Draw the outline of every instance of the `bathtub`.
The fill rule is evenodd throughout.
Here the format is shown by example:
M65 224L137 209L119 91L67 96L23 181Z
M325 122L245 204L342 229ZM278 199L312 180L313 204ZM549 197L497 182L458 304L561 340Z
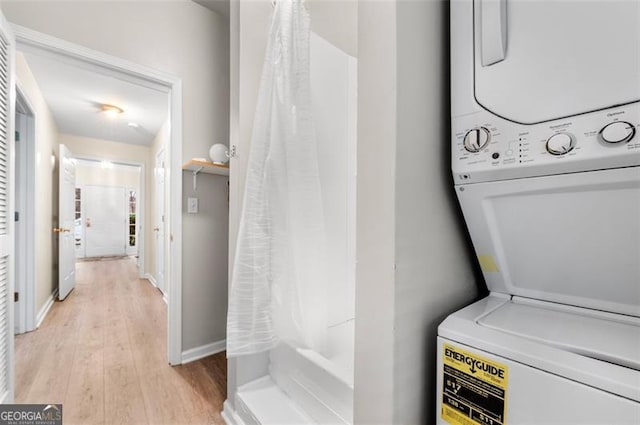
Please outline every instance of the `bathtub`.
M298 407L319 424L353 424L353 343L354 321L350 320L333 326L328 329L328 349L326 355L307 349L299 348L286 344L281 344L270 352L270 363L269 370L271 378L278 386Z

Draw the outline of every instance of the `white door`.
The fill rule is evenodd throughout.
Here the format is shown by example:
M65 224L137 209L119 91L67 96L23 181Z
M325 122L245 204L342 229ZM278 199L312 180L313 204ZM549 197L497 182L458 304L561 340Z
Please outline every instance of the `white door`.
M164 197L165 168L164 149L157 153L156 159L154 176L155 178L154 191L155 195L154 216L154 238L155 254L155 277L157 286L163 293L167 293L164 283L164 241L165 229L164 220L165 212L164 208L165 204Z
M15 185L14 151L15 83L14 73L15 39L4 16L0 13L0 403L8 403L13 401L14 387L14 339L13 335L14 327L14 309L13 296L15 281L14 235Z
M126 256L127 223L126 218L127 202L126 191L124 187L85 186L83 192L85 212L84 222L85 226L85 249L86 257L117 256Z
M475 98L488 110L507 119L528 124L565 117L640 100L640 2L620 0L594 1L588 0L562 1L474 0L475 34Z
M15 319L14 326L14 334L25 333L26 318L25 299L24 276L20 276L26 268L24 265L26 261L26 230L24 223L26 208L26 195L23 191L23 187L26 188L26 166L27 162L25 145L26 141L26 116L18 111L15 111L15 159L14 174L16 179L15 192L15 204L16 214L22 215L15 226L15 262L16 266L15 271L15 290L21 297L13 303L15 308L14 315Z
M76 177L75 168L76 162L70 150L64 145L60 145L60 155L59 162L60 166L59 179L59 228L53 230L58 232L59 238L59 299L63 301L75 286L75 236L74 232L75 216L75 199Z

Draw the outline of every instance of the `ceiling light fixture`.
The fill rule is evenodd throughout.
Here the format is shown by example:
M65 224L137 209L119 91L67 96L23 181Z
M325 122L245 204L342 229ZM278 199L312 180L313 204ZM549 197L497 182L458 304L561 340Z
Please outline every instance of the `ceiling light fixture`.
M138 128L139 126L140 125L134 122L130 122L129 121L128 126L134 128Z
M108 117L112 119L116 118L116 117L124 112L125 111L121 108L113 105L106 104L102 104L104 105L101 105L101 111Z

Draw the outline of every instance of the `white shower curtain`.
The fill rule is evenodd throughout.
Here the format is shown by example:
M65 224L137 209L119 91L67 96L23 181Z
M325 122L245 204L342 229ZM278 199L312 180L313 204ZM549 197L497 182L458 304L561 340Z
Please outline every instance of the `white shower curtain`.
M263 69L250 149L246 183L229 299L227 330L227 355L231 357L269 350L281 341L324 352L327 325L327 312L325 260L325 239L316 142L311 111L309 61L309 43L310 25L309 16L301 0L278 0L274 10Z

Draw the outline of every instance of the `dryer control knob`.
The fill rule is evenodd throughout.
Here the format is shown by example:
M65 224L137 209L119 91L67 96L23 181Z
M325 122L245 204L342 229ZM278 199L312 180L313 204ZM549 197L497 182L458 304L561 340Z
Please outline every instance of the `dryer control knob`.
M609 144L625 143L630 141L635 135L636 131L635 127L631 123L624 121L617 121L609 124L602 128L599 133L599 136L602 141Z
M548 152L554 155L563 155L569 153L575 146L575 138L571 134L567 133L557 133L552 136L548 139L546 144L546 148Z
M478 152L485 148L489 144L491 137L489 130L484 127L478 127L467 132L464 138L464 148L468 151L474 153Z

